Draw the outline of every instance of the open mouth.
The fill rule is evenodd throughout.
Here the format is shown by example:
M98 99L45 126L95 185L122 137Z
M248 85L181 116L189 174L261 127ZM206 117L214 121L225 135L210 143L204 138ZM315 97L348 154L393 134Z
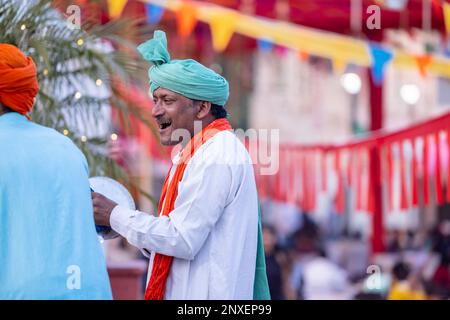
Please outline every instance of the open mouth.
M159 127L162 131L163 130L169 127L172 123L170 120L165 120L167 121L164 121L160 123L159 122Z

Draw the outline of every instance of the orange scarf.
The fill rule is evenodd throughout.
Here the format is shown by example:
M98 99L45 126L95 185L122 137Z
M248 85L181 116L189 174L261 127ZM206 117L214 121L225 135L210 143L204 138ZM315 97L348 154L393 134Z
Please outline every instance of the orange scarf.
M33 106L35 96L37 95L39 88L36 75L36 67L31 57L27 57L15 46L8 44L0 44L0 103L23 115L27 115L31 110Z
M184 172L189 161L197 150L202 145L208 140L215 136L218 132L232 129L227 119L222 118L214 121L193 137L182 151L181 156L170 183L169 182L170 170L166 177L160 198L158 210L161 216L167 216L173 211L178 189L178 183L182 180ZM157 253L156 254L153 261L153 266L149 283L145 293L145 300L162 300L164 296L166 283L170 270L173 257Z

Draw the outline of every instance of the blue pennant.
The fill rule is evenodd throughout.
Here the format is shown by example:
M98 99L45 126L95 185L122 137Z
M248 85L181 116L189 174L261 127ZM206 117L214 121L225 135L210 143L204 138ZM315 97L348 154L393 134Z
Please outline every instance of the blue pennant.
M389 61L391 61L393 57L393 53L390 51L375 43L370 43L369 45L370 53L372 57L372 74L374 81L377 85L381 85L383 81L385 67Z
M164 12L164 8L160 6L153 4L146 3L145 5L146 11L147 21L151 24L158 24L161 19Z
M272 50L273 46L273 43L268 39L258 39L257 41L259 49L264 52L268 52Z

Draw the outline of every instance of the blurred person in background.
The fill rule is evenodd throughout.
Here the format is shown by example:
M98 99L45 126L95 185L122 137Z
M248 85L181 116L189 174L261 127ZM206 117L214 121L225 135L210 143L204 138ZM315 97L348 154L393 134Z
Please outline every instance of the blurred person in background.
M392 281L390 290L388 296L388 300L426 300L427 298L425 293L421 285L420 280L418 275L411 275L411 268L409 264L403 261L399 261L393 266L392 273Z
M432 284L437 291L442 294L446 296L450 296L450 219L445 218L438 223L437 227L433 231L431 236L432 240L432 251L437 254L439 258L439 262L437 267L433 275L431 280Z
M314 300L317 299L337 299L350 298L349 291L348 275L344 270L327 258L320 242L320 232L317 226L313 224L306 224L294 234L296 257L293 264L290 280L290 286L296 293L298 299Z
M266 265L267 274L271 298L271 299L276 300L285 300L284 287L284 283L283 266L286 261L286 257L284 253L278 252L277 243L277 236L274 228L267 225L263 225L263 236Z

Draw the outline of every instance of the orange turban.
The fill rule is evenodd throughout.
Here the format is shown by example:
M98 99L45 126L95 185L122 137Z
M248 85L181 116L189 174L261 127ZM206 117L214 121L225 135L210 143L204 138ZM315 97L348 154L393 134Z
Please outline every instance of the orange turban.
M36 75L36 67L31 57L27 57L16 47L12 45L0 43L0 103L5 106L21 114L25 115L32 110L35 96L38 92L39 88Z

